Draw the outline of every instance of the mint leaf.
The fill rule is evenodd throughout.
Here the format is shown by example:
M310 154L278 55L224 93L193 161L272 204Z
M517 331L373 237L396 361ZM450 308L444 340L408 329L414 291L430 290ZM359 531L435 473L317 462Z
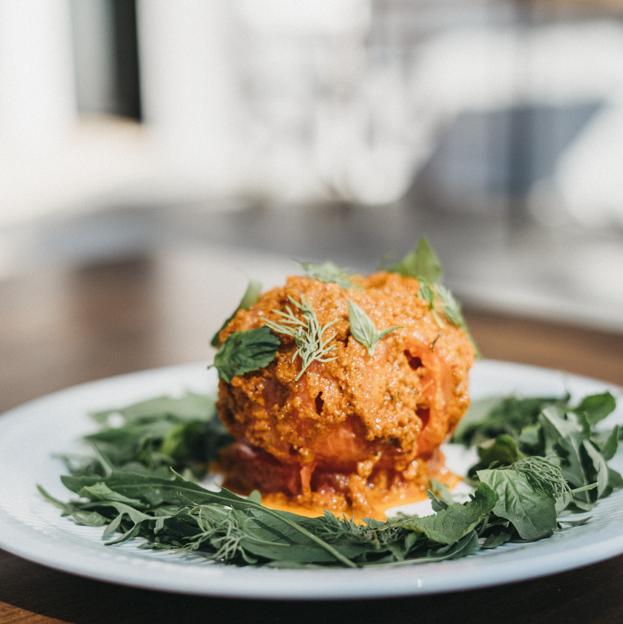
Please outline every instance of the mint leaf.
M350 329L351 333L355 339L367 348L369 355L373 354L376 344L384 337L391 332L401 328L398 326L393 326L382 331L378 331L371 320L363 310L358 305L349 300L348 306Z
M217 369L220 378L229 384L234 376L242 375L266 367L274 360L276 352L280 345L280 340L266 327L261 327L257 329L235 332L229 336L215 357L213 366Z
M220 346L219 334L229 323L240 309L248 309L254 305L258 300L260 296L262 287L261 282L251 279L248 284L245 292L237 307L234 311L224 322L212 338L210 344L214 347Z
M404 276L425 280L431 283L436 283L441 279L443 272L441 263L436 253L426 238L422 236L419 240L415 248L406 254L402 260L387 267L387 271L398 273Z
M325 262L320 264L316 264L307 262L300 262L306 274L312 278L327 283L335 283L344 288L350 288L354 286L350 273L331 262Z

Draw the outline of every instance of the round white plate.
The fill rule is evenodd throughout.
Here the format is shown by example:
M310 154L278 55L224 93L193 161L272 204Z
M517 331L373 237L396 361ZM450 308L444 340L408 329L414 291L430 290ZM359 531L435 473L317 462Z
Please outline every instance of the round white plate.
M198 558L139 549L136 542L113 546L103 545L100 528L80 527L59 516L58 510L42 500L34 487L39 482L56 497L67 498L69 494L58 481L64 467L52 454L75 450L79 438L94 428L86 412L122 405L163 393L178 393L185 390L210 391L215 388L215 377L200 363L137 373L78 386L25 404L0 417L0 548L43 565L95 579L151 589L216 596L292 599L364 598L442 592L489 586L536 577L596 562L623 553L623 492L619 491L597 505L588 524L565 530L547 539L527 544L511 544L462 559L397 568L349 570L341 569L285 570L262 568L241 568L206 562ZM606 383L546 369L495 361L479 361L474 368L471 385L473 398L507 394L534 395L570 392L576 397L610 388L619 396L622 392ZM471 459L456 449L448 449L452 469L464 472ZM606 425L623 421L620 407ZM612 465L620 469L623 459L620 453Z

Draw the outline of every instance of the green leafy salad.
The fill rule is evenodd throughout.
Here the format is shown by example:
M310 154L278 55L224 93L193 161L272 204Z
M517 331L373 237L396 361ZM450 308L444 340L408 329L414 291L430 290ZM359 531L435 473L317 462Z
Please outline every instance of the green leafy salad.
M232 440L216 416L213 398L190 393L178 398L162 397L93 415L101 429L85 438L93 451L85 456L61 455L68 472L60 480L77 498L68 502L57 500L40 487L40 493L77 524L102 528L107 545L138 538L139 548L174 550L222 563L282 567L334 566L351 567L405 565L463 557L510 542L534 541L590 520L589 511L597 501L623 485L622 476L607 465L616 453L621 434L619 426L608 430L595 427L615 409L615 398L608 392L585 397L576 405L568 397L508 398L477 402L454 435L453 442L476 447L479 460L467 476L474 489L468 501L458 504L444 485L432 480L428 489L434 513L426 516L397 515L384 522L370 520L360 524L326 512L322 517L309 518L265 507L258 492L244 498L224 489L211 491L198 483L221 448Z
M245 498L225 489L208 489L200 484L221 449L234 441L217 416L213 397L190 393L180 397L159 397L125 407L92 414L100 429L84 438L90 449L87 455L61 455L67 471L61 482L78 497L68 502L57 500L40 487L40 493L77 524L102 528L107 545L138 538L140 548L173 550L221 563L283 567L328 566L356 567L402 565L462 557L507 543L537 540L591 519L588 513L597 501L623 486L622 476L607 464L616 454L622 431L597 427L616 407L614 396L607 392L572 402L570 397L500 398L477 402L461 422L452 442L476 448L478 460L465 477L474 490L466 502L457 502L444 485L432 479L428 491L434 513L425 516L395 515L385 522L370 520L360 523L325 512L321 517L310 518L265 507L257 491ZM290 297L285 310L274 310L276 319L259 328L231 333L222 344L218 332L211 341L219 349L213 364L223 382L270 365L281 343L278 335L292 337L296 348L294 357L300 359L299 379L312 363L335 360L334 336L328 331L335 321L322 325L304 296L300 300ZM421 239L415 249L385 270L418 279L419 295L440 325L445 320L469 334L459 304L443 284L441 263L426 239ZM348 318L351 335L372 355L379 341L401 327L377 327L361 308L349 299ZM358 288L350 273L328 262L321 264L301 264L308 277L349 289ZM237 309L248 309L257 302L262 287L252 280Z

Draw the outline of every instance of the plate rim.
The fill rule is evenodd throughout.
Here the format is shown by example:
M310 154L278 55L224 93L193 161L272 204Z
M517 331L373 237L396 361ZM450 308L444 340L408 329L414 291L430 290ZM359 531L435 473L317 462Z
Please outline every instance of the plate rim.
M273 583L264 588L262 578L256 578L254 583L241 587L241 580L227 574L220 576L214 587L206 577L206 587L197 582L197 577L189 585L181 575L164 578L159 573L141 574L141 566L119 570L119 562L101 559L102 566L94 566L94 554L72 543L72 557L62 557L67 547L55 542L10 515L0 508L0 549L37 564L63 572L98 581L144 589L183 594L245 599L284 600L335 600L378 599L394 597L438 594L484 588L538 578L579 568L615 557L623 553L623 531L593 544L579 545L569 550L539 554L540 567L537 571L524 560L513 566L497 567L493 574L465 575L455 587L449 587L437 578L430 584L416 575L396 574L392 584L386 583L371 593L366 583L348 583L346 588L336 581L338 577L346 581L357 574L372 576L411 569L425 570L427 566L438 566L442 564L414 564L413 568L389 568L374 570L367 568L362 570L328 569L316 570L274 570L262 568L260 573L286 577L296 573L300 579L315 574L314 584L295 588L293 593L291 586L279 588ZM185 370L196 373L199 367L206 366L203 361L147 369L81 383L31 400L12 408L0 415L0 432L22 417L22 413L32 411L38 404L73 392L95 390L100 386L148 377L157 374L183 374ZM561 379L572 378L578 382L599 384L622 395L623 388L610 382L561 370L510 361L486 359L481 361L490 366L518 367L534 373L559 374ZM257 576L260 571L256 568L238 568L241 576ZM217 572L222 566L208 563ZM451 563L456 565L470 558Z

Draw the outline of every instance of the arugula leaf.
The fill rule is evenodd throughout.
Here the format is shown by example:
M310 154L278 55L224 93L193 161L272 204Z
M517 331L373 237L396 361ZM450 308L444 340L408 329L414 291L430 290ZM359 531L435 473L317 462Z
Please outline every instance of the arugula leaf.
M273 334L269 328L265 327L233 333L227 339L215 356L213 366L217 369L220 378L230 384L233 377L255 371L264 368L272 362L281 343L278 337Z
M509 520L516 530L521 538L531 541L548 536L554 531L557 525L557 519L554 499L544 492L536 490L531 486L525 475L513 469L501 469L497 470L480 470L477 474L480 481L488 485L497 495L497 501L492 512L497 516Z
M443 274L441 263L436 253L428 241L425 237L421 237L418 242L415 248L406 254L402 260L387 267L387 271L398 273L404 276L411 277L424 280L430 283L435 283L439 281Z
M349 300L348 305L349 320L351 333L355 339L367 348L369 355L373 354L376 344L388 334L401 328L399 326L395 326L379 331L377 330L372 321L362 309L356 304Z
M299 262L306 274L312 278L327 283L335 283L344 288L350 288L354 286L350 273L331 262L325 262L320 264L316 264L307 262Z
M223 323L212 338L210 344L214 347L219 347L221 343L219 336L221 332L230 322L235 316L240 309L249 309L258 301L262 290L262 285L259 281L251 279L248 283L247 287L237 307L234 311Z

